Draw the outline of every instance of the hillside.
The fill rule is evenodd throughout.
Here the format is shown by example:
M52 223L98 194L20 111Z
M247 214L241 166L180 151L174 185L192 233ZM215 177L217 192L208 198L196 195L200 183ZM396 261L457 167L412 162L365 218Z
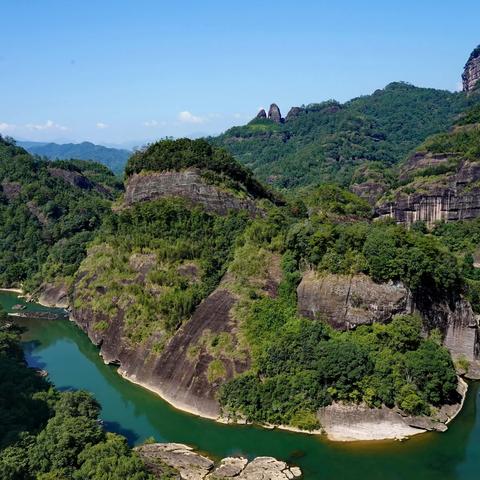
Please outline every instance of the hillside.
M419 88L405 83L397 82L366 96L354 99L343 104L333 101L293 108L282 122L259 116L245 126L233 127L211 141L215 144L225 147L240 161L251 168L259 178L281 188L292 188L332 181L348 186L352 181L356 168L368 162L375 162L383 168L394 165L400 161L419 144L432 134L443 131L450 127L458 114L475 102L464 93L455 93L426 88Z
M353 194L334 185L305 190L293 204L277 205L261 199L262 214L254 215L241 203L227 212L211 208L210 200L192 201L189 184L176 174L197 168L202 182L202 172L242 171L242 178L254 178L220 150L208 148L203 141L178 140L161 142L132 158L127 168L126 195L133 177L161 187L152 197L130 195L130 202L123 201L99 232L75 278L71 297L74 319L100 349L104 360L118 365L122 375L154 391L178 407L208 417L244 418L259 423L283 424L309 430L319 428L319 412L328 417L339 402L365 402L374 411L383 405L402 410L409 419L388 410L405 427L444 428L445 411L459 408L455 368L445 344L454 355L457 367L478 376L477 341L472 326L478 304L468 285L462 257L449 250L447 234L439 232L437 238L421 231L409 231L390 222L372 222L370 205ZM212 183L218 194L227 191L224 182ZM176 187L165 195L165 178ZM250 194L242 180L242 194Z
M22 283L27 289L33 289L46 280L72 276L85 254L85 246L108 213L110 203L118 194L121 188L113 174L104 166L97 163L84 161L45 161L34 157L11 140L0 137L0 283L4 286L17 286Z
M123 149L110 148L89 142L61 144L53 143L27 142L18 142L18 144L32 154L47 158L52 160L61 159L68 160L72 159L89 160L98 162L105 165L116 174L122 174L128 159L133 152Z

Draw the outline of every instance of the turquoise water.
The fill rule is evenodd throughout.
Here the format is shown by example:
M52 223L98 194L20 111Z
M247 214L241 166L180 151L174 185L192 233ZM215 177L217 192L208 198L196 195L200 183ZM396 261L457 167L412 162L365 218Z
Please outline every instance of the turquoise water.
M271 455L301 467L307 480L320 479L332 480L355 479L401 480L480 479L480 416L477 412L480 403L478 383L471 383L464 409L451 425L447 433L429 433L417 436L405 442L373 442L333 443L319 437L276 430L268 430L250 426L223 425L183 413L173 408L154 394L121 378L112 367L104 364L98 354L98 350L81 330L67 320L48 320L16 319L29 330L24 334L24 347L29 364L47 370L51 381L60 389L84 389L93 393L102 406L102 418L107 429L124 434L133 445L151 436L158 441L187 443L215 457L239 454L248 456ZM0 303L7 308L20 301L14 294L0 292ZM29 309L37 309L35 305L29 304Z

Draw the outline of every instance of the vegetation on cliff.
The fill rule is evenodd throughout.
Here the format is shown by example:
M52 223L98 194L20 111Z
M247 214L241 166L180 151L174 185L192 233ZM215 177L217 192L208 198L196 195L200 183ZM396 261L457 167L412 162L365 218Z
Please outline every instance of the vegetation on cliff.
M31 290L45 280L73 275L84 256L86 243L93 239L94 233L110 210L110 200L119 192L119 185L112 173L104 166L90 162L72 161L47 162L32 156L9 139L0 137L0 232L0 285L5 286L14 286L21 283L27 289Z
M100 405L87 393L82 391L72 392L58 392L48 381L26 366L19 340L20 330L8 323L5 313L0 311L0 414L0 478L5 480L102 480L126 478L137 480L153 480L140 459L129 447L124 437L104 431L99 422Z
M245 226L248 218L243 212L222 216L210 215L200 208L190 208L180 199L165 199L159 201L138 204L109 217L96 239L80 269L76 285L75 308L91 309L95 313L108 313L111 319L120 313L124 320L126 337L135 344L143 342L155 332L159 333L162 339L158 345L158 351L175 330L190 316L194 309L218 284L230 259L235 239ZM108 322L98 323L96 329L108 329Z
M422 322L419 316L399 316L387 325L376 324L358 328L354 331L340 332L333 330L322 317L310 320L297 316L296 287L301 276L300 270L307 268L336 273L367 273L378 281L401 280L419 295L423 289L434 289L438 297L447 296L464 288L461 267L455 256L447 252L443 243L420 232L410 231L390 223L346 222L352 214L369 215L362 201L353 199L350 194L328 185L312 193L310 204L311 217L304 217L287 213L256 220L248 227L240 241L244 263L239 270L246 273L248 278L239 282L247 289L236 312L242 318L241 331L253 361L250 370L228 382L220 389L219 398L225 415L244 418L259 423L285 424L305 429L313 429L319 426L315 414L319 407L327 405L333 401L364 402L373 407L396 406L410 414L430 414L431 408L456 400L456 375L449 353L441 344L441 335L435 330L427 340L421 334ZM262 294L251 280L259 277L262 263L252 261L262 251L282 253L282 281L275 297ZM251 249L256 255L245 255Z
M150 145L144 149L138 151L129 159L125 171L127 176L144 171L177 171L189 168L197 168L203 171L205 178L214 183L236 190L245 191L256 197L274 199L273 193L267 190L261 183L256 180L251 171L237 162L226 150L213 146L204 139L191 140L186 138L175 140L163 140Z

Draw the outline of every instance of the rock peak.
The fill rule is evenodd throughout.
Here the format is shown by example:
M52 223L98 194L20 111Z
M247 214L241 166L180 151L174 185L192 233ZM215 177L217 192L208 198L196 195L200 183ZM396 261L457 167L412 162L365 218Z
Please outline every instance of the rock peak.
M277 123L282 123L283 121L279 107L274 103L272 103L269 109L268 114L268 118L274 122Z
M258 113L256 117L258 119L263 119L267 118L267 116L266 111L262 108Z
M474 90L479 87L480 75L480 44L472 51L466 64L462 75L463 87L463 92L470 92Z

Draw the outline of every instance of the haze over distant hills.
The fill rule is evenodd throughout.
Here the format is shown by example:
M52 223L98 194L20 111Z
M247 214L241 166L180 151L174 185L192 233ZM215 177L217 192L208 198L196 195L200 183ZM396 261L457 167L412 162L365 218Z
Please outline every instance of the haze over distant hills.
M116 174L122 173L126 163L132 152L126 149L111 148L89 142L61 144L24 141L16 142L30 153L52 159L70 159L91 160L99 162L107 166Z

